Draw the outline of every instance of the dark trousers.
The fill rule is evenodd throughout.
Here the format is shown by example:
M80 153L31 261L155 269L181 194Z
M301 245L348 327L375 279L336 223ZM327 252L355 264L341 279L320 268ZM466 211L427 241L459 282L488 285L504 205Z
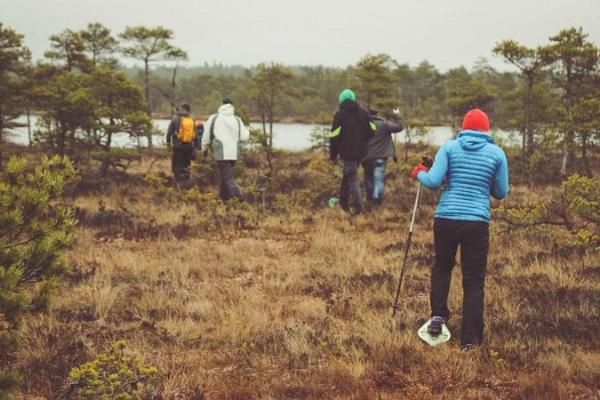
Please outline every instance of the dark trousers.
M364 179L366 195L367 200L379 204L383 202L384 192L384 179L387 160L385 159L373 159L362 163L364 174Z
M172 170L174 177L177 182L185 181L189 179L190 175L190 168L191 162L193 155L194 150L191 144L182 144L177 146L173 146L172 151Z
M434 222L434 236L435 260L431 276L431 288L430 299L432 316L440 316L447 320L450 314L447 304L452 272L459 244L461 248L461 258L463 297L463 313L461 345L472 344L480 344L483 339L483 327L484 285L489 244L489 224L484 222L462 221L436 218Z
M359 161L349 160L344 160L343 171L343 176L340 189L340 204L344 210L348 210L350 198L352 198L352 205L356 212L362 212L363 209L360 192L360 186L358 176L358 171Z
M233 167L236 161L223 160L225 161L217 161L218 168L220 177L220 196L223 201L226 201L234 197L239 199L243 201L244 198L239 188L236 184L234 178L233 171Z

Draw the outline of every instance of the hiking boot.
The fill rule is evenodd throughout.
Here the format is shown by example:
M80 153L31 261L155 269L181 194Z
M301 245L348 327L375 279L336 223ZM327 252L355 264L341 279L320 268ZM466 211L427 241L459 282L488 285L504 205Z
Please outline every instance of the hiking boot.
M469 352L473 350L474 350L475 346L472 344L466 344L462 346L461 349L462 352Z
M427 329L427 332L432 336L439 336L442 332L442 328L444 323L444 319L442 317L438 316L433 316L435 317L432 317L429 325Z

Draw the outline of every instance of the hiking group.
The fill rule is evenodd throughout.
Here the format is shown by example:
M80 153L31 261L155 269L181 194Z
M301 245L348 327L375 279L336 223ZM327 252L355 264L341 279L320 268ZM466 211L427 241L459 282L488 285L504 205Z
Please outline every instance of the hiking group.
M462 275L463 303L460 347L465 352L482 343L484 327L484 286L489 245L490 195L499 200L505 198L509 189L508 164L504 151L494 143L487 114L478 109L472 109L465 114L460 131L454 139L442 144L434 158L426 157L412 169L411 177L428 189L443 188L434 216L433 229L434 261L431 273L430 305L431 316L426 326L426 334L433 338L441 335L450 316L448 298L452 272L459 246ZM367 202L377 206L384 200L384 178L387 161L390 157L396 159L396 150L391 134L404 130L398 109L394 109L390 120L380 117L376 110L361 108L352 89L344 89L339 96L339 108L334 115L329 139L329 159L335 163L339 157L343 163L343 174L339 191L340 207L354 215L364 212L358 173L359 165L363 166ZM196 123L189 117L190 109L187 104L182 105L178 116L173 119L167 133L167 143L172 146L172 169L176 181L189 179L189 167L196 147L201 147L206 158L210 147L218 166L220 178L220 196L225 201L233 197L243 200L243 195L235 183L232 168L240 153L240 142L249 139L249 130L236 115L232 101L226 98L217 112L209 117L205 124Z
M226 201L232 198L243 200L244 198L234 179L233 167L239 156L240 152L241 142L248 140L250 136L249 131L240 118L235 115L235 109L233 103L230 99L224 99L216 113L211 115L204 124L201 120L194 121L190 116L190 107L187 103L181 106L169 125L166 136L166 142L172 153L172 170L176 185L189 180L191 160L195 158L195 151L201 147L204 157L208 157L210 148L214 159L217 163L220 179L220 196L222 200Z

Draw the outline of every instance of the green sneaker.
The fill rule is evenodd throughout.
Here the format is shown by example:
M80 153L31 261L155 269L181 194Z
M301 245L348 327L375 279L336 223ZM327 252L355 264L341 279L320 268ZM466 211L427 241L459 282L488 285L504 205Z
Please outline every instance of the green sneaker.
M339 199L335 197L330 197L328 201L328 206L331 208L335 208L338 203L339 203Z

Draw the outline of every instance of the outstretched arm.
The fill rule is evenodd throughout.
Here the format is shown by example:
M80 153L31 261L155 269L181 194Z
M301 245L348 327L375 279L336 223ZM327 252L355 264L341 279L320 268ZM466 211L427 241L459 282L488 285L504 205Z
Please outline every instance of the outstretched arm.
M384 130L386 134L391 134L401 132L404 128L403 123L399 116L393 119L393 120L384 122Z
M448 169L448 157L446 149L446 145L442 145L438 151L436 155L434 163L428 172L422 171L418 173L417 178L422 185L430 189L435 189L439 188L442 184L447 173Z
M241 130L240 135L240 139L241 141L245 141L249 140L250 136L249 128L245 126L241 118L238 117L241 125L240 128Z

